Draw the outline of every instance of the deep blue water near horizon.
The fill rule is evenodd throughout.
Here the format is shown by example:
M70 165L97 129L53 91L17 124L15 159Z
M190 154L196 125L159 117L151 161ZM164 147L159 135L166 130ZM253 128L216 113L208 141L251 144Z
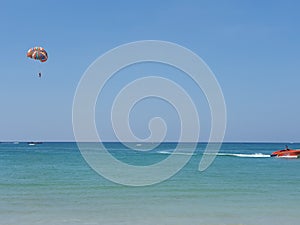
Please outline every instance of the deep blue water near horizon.
M212 165L206 171L198 172L198 165L203 155L206 143L199 143L196 150L188 164L174 176L164 182L150 186L138 187L130 187L117 184L105 179L90 168L81 155L76 143L50 142L31 146L26 143L0 143L0 224L149 224L277 224L299 224L300 211L300 159L281 159L269 157L270 153L276 150L284 148L285 143L223 143L219 153ZM176 143L162 143L156 149L146 152L130 150L120 143L104 143L109 152L116 158L129 164L141 166L156 163L168 157L176 146ZM300 143L289 144L289 148L300 148ZM182 155L190 146L187 142L182 149Z

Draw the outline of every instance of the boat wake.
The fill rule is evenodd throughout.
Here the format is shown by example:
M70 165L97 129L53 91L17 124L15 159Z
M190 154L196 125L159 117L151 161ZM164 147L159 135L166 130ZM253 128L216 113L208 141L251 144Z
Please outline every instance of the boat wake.
M248 154L232 153L218 153L215 155L220 156L228 156L235 157L250 158L267 158L271 156L268 154L258 153Z
M170 154L175 155L190 155L191 156L196 155L196 153L192 153L178 152L163 151L159 151L156 153L163 154L172 155Z
M270 156L269 154L257 153L250 154L232 153L215 153L217 154L211 153L203 153L206 155L227 156L230 157L252 158L269 158ZM172 155L170 154L179 155L196 155L196 153L192 153L178 152L162 151L158 151L157 153L161 154L165 154Z

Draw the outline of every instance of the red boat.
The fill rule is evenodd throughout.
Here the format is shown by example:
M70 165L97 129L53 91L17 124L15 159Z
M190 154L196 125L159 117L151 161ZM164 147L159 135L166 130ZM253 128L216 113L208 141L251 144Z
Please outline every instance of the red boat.
M275 157L290 158L300 158L300 149L294 149L296 150L290 149L283 149L285 150L280 150L276 151L271 154L271 157Z

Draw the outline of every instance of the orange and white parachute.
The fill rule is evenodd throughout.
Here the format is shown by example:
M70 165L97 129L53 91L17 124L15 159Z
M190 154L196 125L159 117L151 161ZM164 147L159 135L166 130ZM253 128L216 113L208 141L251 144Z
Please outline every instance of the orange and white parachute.
M27 57L31 58L35 60L38 60L42 62L46 62L48 58L48 55L45 49L41 47L32 47L34 48L30 48L27 53Z

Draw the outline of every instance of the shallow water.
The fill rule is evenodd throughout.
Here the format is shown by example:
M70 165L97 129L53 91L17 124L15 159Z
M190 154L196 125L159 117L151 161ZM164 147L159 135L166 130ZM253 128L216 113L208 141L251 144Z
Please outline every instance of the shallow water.
M300 217L299 211L300 189L300 159L281 159L268 157L271 152L284 147L284 144L260 143L224 143L219 153L212 165L206 171L198 172L198 165L203 155L206 144L198 144L197 148L188 164L174 176L164 182L150 186L138 187L129 187L114 183L105 179L90 168L81 155L75 143L45 143L38 145L30 146L26 143L1 143L0 151L0 224L152 224L279 224L298 224ZM105 143L111 154L118 159L133 165L150 165L166 158L171 154L176 144L172 143L164 143L154 150L147 152L133 151L118 143ZM178 157L185 156L189 143L178 153ZM289 148L300 148L300 144L292 144Z

